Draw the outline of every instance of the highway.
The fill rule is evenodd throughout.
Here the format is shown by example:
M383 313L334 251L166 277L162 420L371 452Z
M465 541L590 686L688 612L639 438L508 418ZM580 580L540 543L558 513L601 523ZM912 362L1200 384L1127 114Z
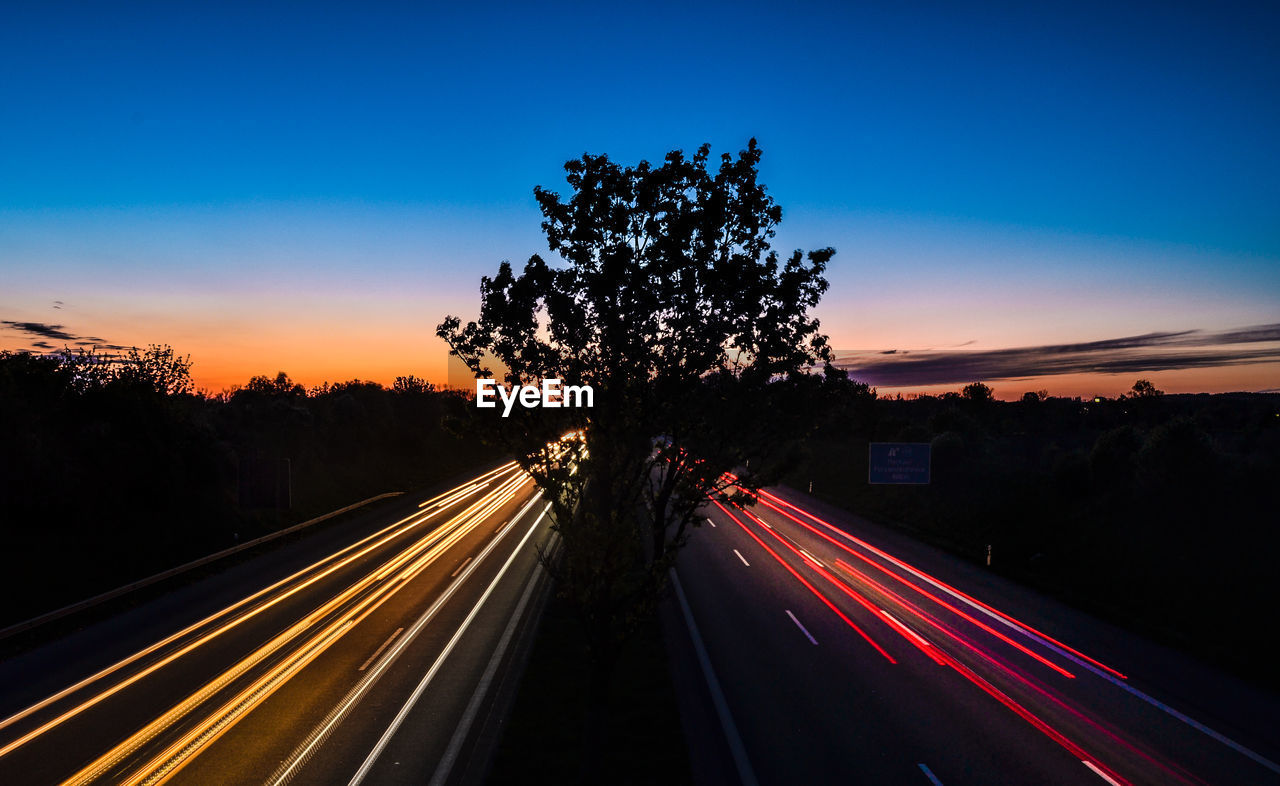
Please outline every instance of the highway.
M745 509L717 499L677 563L674 604L691 634L671 644L696 773L704 783L1047 784L1280 784L1277 750L1280 709L1273 698L948 555L786 489L769 489ZM529 478L509 463L425 499L405 498L236 565L0 663L0 783L437 784L476 782L503 722L496 694L514 689L505 672L518 642L531 636L527 612L548 589L536 550L554 547L544 503Z
M929 784L1279 784L1280 712L1273 697L1254 692L1227 677L959 560L787 489L768 489L745 508L716 500L677 563L675 602L689 641L674 660L694 762L720 739L721 761L694 767L701 779L768 784L818 783ZM695 680L718 711L690 706Z
M427 499L404 499L323 534L299 540L0 664L0 784L302 783L450 783L477 776L470 753L480 735L494 736L493 697L529 610L548 585L536 549L553 547L545 505L530 478L512 462Z

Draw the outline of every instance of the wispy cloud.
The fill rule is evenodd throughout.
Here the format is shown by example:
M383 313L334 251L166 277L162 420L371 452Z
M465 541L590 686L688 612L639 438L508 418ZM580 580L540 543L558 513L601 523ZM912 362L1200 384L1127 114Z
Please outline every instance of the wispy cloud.
M9 326L19 331L40 337L64 341L76 341L77 337L62 330L63 325L53 325L37 322L23 322L4 320L0 320L0 324Z
M64 329L65 325L23 321L0 320L0 324L20 333L29 339L34 337L40 340L31 341L29 348L46 351L56 348L48 340L62 342L64 346L68 344L79 347L95 347L102 350L118 351L128 349L126 346L112 343L100 337L87 335L77 335Z
M851 376L873 385L885 387L905 387L1017 379L1069 373L1146 373L1169 370L1220 367L1280 361L1280 323L1214 332L1191 330L1153 333L1088 342L988 350L950 350L837 352L837 365L850 371Z

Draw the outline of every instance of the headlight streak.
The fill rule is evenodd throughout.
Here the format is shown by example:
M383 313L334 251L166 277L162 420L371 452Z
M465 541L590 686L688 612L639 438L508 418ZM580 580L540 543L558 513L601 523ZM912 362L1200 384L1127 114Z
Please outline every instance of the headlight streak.
M405 574L416 573L447 550L511 498L531 479L521 475L504 483L439 529L386 562L380 569L356 582L226 671L67 780L66 784L84 784L102 775L233 681L348 602L356 603L252 683L193 728L121 783L144 783L158 773L175 773L179 767L228 729L239 719L406 584L398 580L382 581L391 576L386 567L403 568ZM367 594L356 600L368 588L375 587Z
M346 633L399 591L409 579L416 575L477 525L511 499L520 487L528 483L527 478L517 478L495 492L498 496L488 505L457 526L454 534L408 565L395 580L386 583L354 609L347 612L347 618L335 622L297 650L293 656L260 678L149 762L121 782L130 784L151 784L163 782L191 758L214 741L241 717L268 697L298 671L317 657ZM398 560L398 565L403 566L407 560ZM377 580L389 575L383 571Z
M539 490L489 542L475 559L471 560L461 576L453 575L454 580L411 627L406 635L393 638L395 644L377 661L377 653L369 659L375 664L308 736L265 782L273 786L281 786L288 783L364 695L453 595L468 579L508 532L543 496ZM534 524L535 528L541 520L541 515Z
M446 507L457 497L462 496L466 496L491 484L488 482L482 483L474 482L473 483L457 490L453 492L448 492L423 502L417 506L421 509L426 509L437 506Z
M425 691L494 590L519 555L525 544L533 535L551 507L550 502L535 520L466 617L458 627L375 745L351 780L351 786L356 786L364 780L386 746L398 731L403 722ZM519 516L502 528L499 538L512 528ZM550 543L553 548L558 534L553 531Z
M281 587L333 561L328 568L297 586L215 629L114 686L0 748L1 757L164 666L282 601L304 588L355 560L445 510L446 506L430 513L418 512L402 519L294 573L155 643L0 721L0 730L98 681L184 637L226 616ZM515 463L511 462L479 477L486 477L515 471ZM391 531L398 530L341 561L341 556ZM463 498L459 497L448 504L455 504ZM397 528L412 520L406 527Z

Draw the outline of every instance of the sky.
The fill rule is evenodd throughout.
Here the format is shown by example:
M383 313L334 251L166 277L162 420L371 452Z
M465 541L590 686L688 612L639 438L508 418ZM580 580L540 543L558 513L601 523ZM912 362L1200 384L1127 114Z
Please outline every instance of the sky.
M9 4L0 22L0 350L167 344L192 357L197 385L214 392L281 370L307 385L357 378L388 382L405 373L445 383L447 349L433 331L444 315L477 316L479 276L546 250L532 193L536 184L564 192L562 163L589 151L629 164L709 142L715 152L735 152L756 136L764 151L760 177L784 211L777 249L836 247L828 292L816 313L846 366L884 392L945 390L984 380L1005 398L1044 388L1056 395L1117 395L1143 376L1168 392L1280 389L1280 51L1280 6L1273 4L982 4L982 11L939 4L732 4L364 4L360 7L317 4Z

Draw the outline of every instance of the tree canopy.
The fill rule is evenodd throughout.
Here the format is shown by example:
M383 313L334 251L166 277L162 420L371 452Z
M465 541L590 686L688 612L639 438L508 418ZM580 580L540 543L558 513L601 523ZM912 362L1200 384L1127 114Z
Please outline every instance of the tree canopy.
M649 611L706 498L728 487L725 473L735 470L748 488L775 480L812 424L813 401L833 385L850 384L828 364L829 348L811 311L827 288L824 271L835 250L826 248L780 256L769 244L783 213L757 178L761 151L753 138L736 157L724 153L714 166L706 144L691 157L671 151L659 165L622 166L603 155L585 155L564 165L570 196L535 188L551 259L532 255L518 275L508 261L481 282L480 319L465 325L452 315L439 324L438 333L479 378L494 375L486 358L496 358L508 384L531 384L550 377L594 388L594 408L515 411L508 420L487 409L476 415L486 432L509 449L548 494L564 554L547 565L586 625L597 663L608 665L636 622ZM564 463L546 446L568 430L583 438L564 445L574 460Z

